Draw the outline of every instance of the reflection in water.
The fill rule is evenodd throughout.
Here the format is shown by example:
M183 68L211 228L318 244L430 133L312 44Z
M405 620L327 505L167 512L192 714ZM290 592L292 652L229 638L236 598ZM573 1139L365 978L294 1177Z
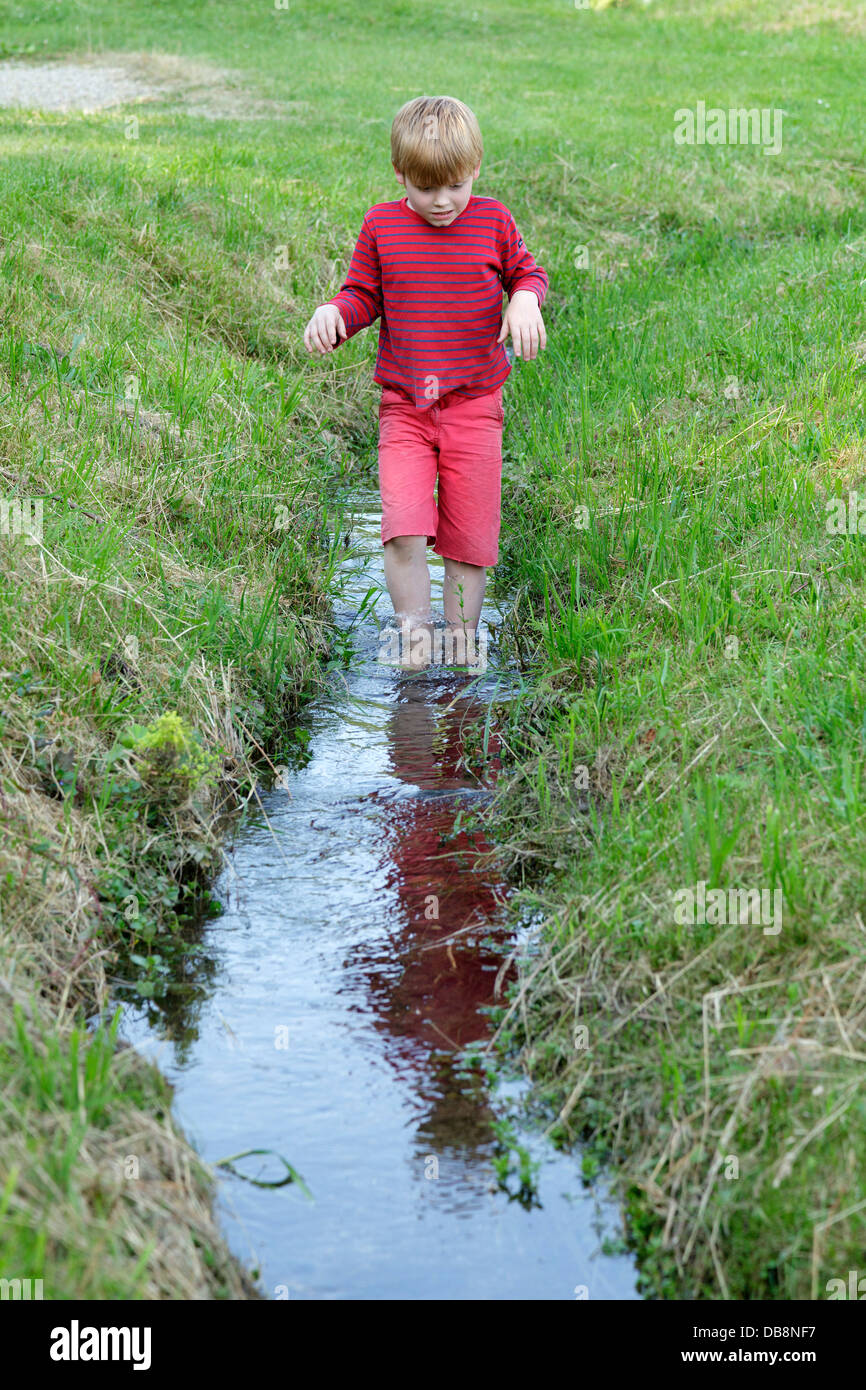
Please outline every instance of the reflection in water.
M379 957L362 947L352 954L350 969L364 972L378 1027L393 1035L387 1057L416 1088L423 1105L417 1131L416 1152L491 1151L490 1111L482 1073L462 1069L453 1053L488 1036L489 1026L481 1009L492 1004L506 935L497 920L506 885L483 869L491 848L478 829L455 828L455 820L466 799L454 794L469 788L479 797L478 782L462 770L462 730L486 714L486 701L466 692L467 681L441 682L417 679L399 689L387 728L389 771L421 793L396 804L381 845L385 882L397 897L392 927ZM494 734L487 753L499 749Z
M244 1148L264 1148L282 1154L300 1171L314 1195L310 1203L294 1188L260 1189L230 1178L221 1189L221 1210L228 1237L240 1256L260 1264L266 1289L288 1288L293 1298L570 1298L575 1285L588 1285L592 1297L635 1297L631 1261L598 1255L597 1199L581 1186L577 1161L552 1149L530 1125L520 1129L519 1140L539 1163L538 1205L527 1211L497 1188L492 1124L519 1099L515 1085L492 1082L461 1050L490 1036L487 1015L506 948L500 908L507 889L491 866L490 847L472 821L496 772L496 732L489 736L483 786L464 765L464 732L482 718L508 673L471 677L441 670L414 674L381 665L375 622L362 619L353 633L354 660L305 714L309 756L265 800L266 817L237 834L229 869L218 886L225 914L206 929L217 972L213 992L201 1005L199 1038L172 1056L144 1015L127 1014L123 1035L157 1059L175 1086L178 1115L211 1161ZM381 566L377 511L358 519L368 558L347 568L346 600L357 607Z
M212 919L220 915L220 905L207 890L196 897L191 896L186 904L186 911L178 915L178 928L172 940L160 939L160 956L171 972L160 983L168 985L156 997L141 999L137 983L128 982L141 974L130 963L128 957L148 948L134 938L122 943L117 953L118 978L113 985L114 1002L137 1005L148 1027L173 1043L178 1061L185 1064L199 1035L200 1022L210 999L218 985L218 967L208 937L208 926Z
M393 915L385 962L359 952L354 964L366 969L380 1025L402 1038L417 1041L417 1068L426 1072L426 1059L431 1047L455 1050L484 1037L487 1030L479 1007L493 1003L493 982L501 962L495 951L478 945L480 936L503 940L503 930L495 925L505 885L484 872L482 859L491 849L477 829L454 829L455 818L466 798L437 795L437 790L477 789L476 780L460 773L462 746L460 731L465 723L485 713L481 699L466 699L448 690L425 699L427 692L417 680L400 691L386 729L391 774L420 789L420 794L396 804L381 844L385 882L394 892L399 909Z

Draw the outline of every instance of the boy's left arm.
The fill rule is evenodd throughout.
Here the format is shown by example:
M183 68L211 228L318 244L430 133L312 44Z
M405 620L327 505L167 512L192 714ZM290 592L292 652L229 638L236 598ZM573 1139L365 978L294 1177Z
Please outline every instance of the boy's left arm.
M546 295L549 281L547 274L535 261L519 233L513 218L509 217L502 249L502 279L509 301L497 341L501 343L511 334L515 356L530 360L536 357L539 349L546 347L546 332L540 309Z

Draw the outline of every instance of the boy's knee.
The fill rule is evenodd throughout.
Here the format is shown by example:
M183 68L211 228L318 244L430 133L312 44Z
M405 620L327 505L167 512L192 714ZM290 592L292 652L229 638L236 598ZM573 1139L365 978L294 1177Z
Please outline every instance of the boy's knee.
M426 548L426 537L414 536L396 536L385 543L385 547L398 559L407 562L417 558Z
M461 582L465 578L476 578L486 573L486 567L473 565L467 562L456 562L445 558L444 565L446 579L452 582Z

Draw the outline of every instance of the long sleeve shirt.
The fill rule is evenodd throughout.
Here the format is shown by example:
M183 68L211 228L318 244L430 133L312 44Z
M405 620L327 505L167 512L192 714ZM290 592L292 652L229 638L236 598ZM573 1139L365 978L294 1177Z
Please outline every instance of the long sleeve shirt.
M381 321L374 381L402 390L422 410L451 391L458 396L476 397L494 391L512 371L502 343L496 343L501 328L503 288L510 297L518 290L532 290L542 305L548 289L548 276L528 251L509 210L498 200L472 195L465 209L447 226L433 226L410 207L406 198L373 206L365 215L345 283L329 302L340 310L349 338L379 317Z

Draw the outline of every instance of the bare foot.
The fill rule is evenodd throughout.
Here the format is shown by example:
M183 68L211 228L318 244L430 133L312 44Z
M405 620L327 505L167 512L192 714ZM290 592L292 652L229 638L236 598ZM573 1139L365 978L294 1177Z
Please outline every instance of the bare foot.
M388 648L382 651L379 658L383 663L399 665L403 669L425 669L432 664L433 632L433 615L397 614L392 623L380 632L380 642L388 641Z
M442 664L481 669L486 668L486 637L479 638L478 632L470 628L447 624L441 634Z

